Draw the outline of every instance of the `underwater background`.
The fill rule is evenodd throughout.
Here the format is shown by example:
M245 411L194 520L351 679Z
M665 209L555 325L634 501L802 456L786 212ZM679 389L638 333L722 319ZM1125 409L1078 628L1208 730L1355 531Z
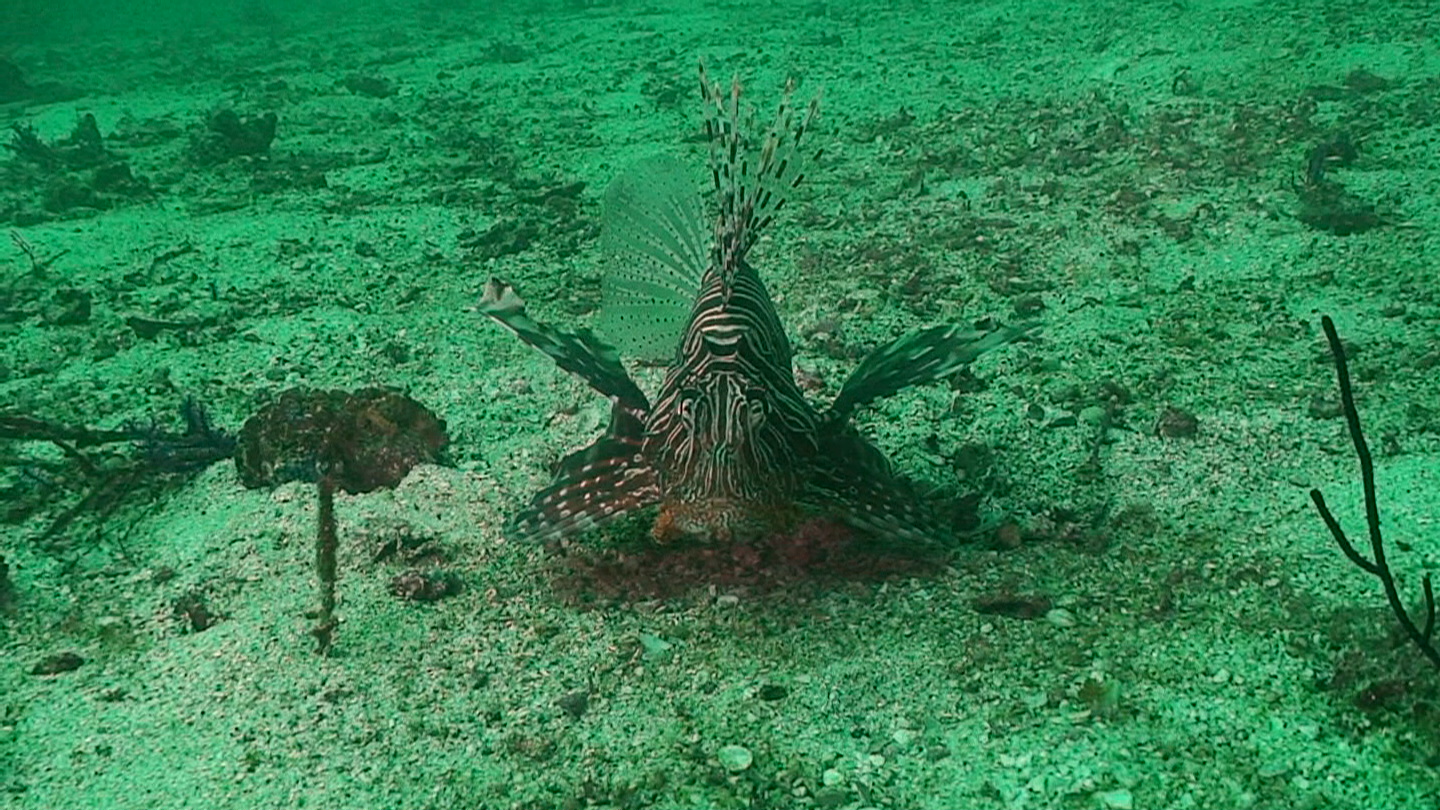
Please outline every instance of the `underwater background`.
M1332 315L1344 339L1399 594L1423 622L1422 575L1440 568L1440 22L1432 2L623 2L153 3L124 8L9 0L0 20L0 305L0 808L1433 808L1440 804L1440 675L1400 633L1379 582L1346 559L1310 503L1315 486L1366 553L1362 486L1319 316ZM503 529L569 453L605 428L608 403L476 311L490 277L524 289L533 314L570 330L594 325L601 287L601 202L606 184L632 161L667 152L705 173L697 63L718 79L738 75L763 122L793 77L798 101L824 92L807 179L752 256L794 344L801 386L823 403L873 347L924 325L1038 320L1044 327L948 383L907 390L860 413L858 423L903 473L955 507L956 544L942 555L821 558L815 537L758 564L754 547L654 548L642 522L624 522L553 547L508 542ZM369 477L333 493L339 597L330 654L317 656L317 439L343 430ZM652 391L661 369L634 369Z

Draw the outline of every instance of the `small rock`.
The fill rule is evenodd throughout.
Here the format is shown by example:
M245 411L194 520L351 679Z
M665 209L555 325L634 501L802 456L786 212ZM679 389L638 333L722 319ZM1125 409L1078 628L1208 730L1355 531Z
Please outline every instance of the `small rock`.
M1263 764L1256 773L1263 779L1277 779L1283 777L1291 771L1289 763L1283 760L1277 760Z
M15 595L13 587L9 580L9 566L2 555L0 555L0 614L8 612L12 609L15 601Z
M1063 628L1070 628L1075 626L1076 622L1074 614L1066 608L1054 608L1045 613L1045 620L1056 627Z
M557 699L556 703L567 715L576 720L581 719L588 709L588 702L590 695L590 689L586 689L573 691Z
M47 657L36 664L29 674L36 675L55 675L76 670L86 661L76 653L68 651Z
M1013 521L1002 524L995 532L995 545L1002 550L1012 550L1020 548L1024 541L1023 532L1020 526Z
M196 590L191 590L176 599L172 604L172 616L191 632L202 632L214 626L220 618L210 607L204 594Z
M448 572L434 571L408 570L392 578L389 584L390 593L401 600L423 602L433 602L460 593L463 589L463 584L458 576Z
M373 98L387 98L394 95L397 91L394 83L384 77L365 74L355 74L345 78L341 83L344 88L357 95Z
M1095 795L1102 807L1108 810L1132 810L1134 805L1132 793L1124 788L1108 791L1103 791Z
M1052 602L1047 596L1036 594L1025 594L1019 595L1006 592L978 596L972 603L975 610L980 613L990 615L999 615L1022 620L1030 620L1046 616L1052 609Z
M1078 417L1079 422L1089 426L1096 427L1102 425L1106 418L1106 409L1097 405L1092 405L1084 408L1079 412Z
M773 684L766 684L759 689L757 695L761 700L768 701L776 701L781 700L788 696L788 690L783 685Z
M1155 427L1155 434L1163 438L1193 438L1198 432L1198 419L1194 414L1187 411L1170 405L1162 413L1157 420Z
M1343 405L1339 399L1328 393L1312 395L1307 407L1307 413L1310 418L1317 419L1327 419L1336 418L1344 414Z
M744 746L731 744L723 747L717 752L717 758L723 768L731 773L739 773L749 768L753 763L753 754Z
M1022 296L1016 299L1013 304L1014 310L1017 315L1022 318L1029 318L1040 314L1045 308L1045 304L1042 298L1038 295L1031 294Z
M668 661L671 657L673 649L673 644L655 635L648 633L639 633L639 640L644 651L643 655L647 660L658 661Z

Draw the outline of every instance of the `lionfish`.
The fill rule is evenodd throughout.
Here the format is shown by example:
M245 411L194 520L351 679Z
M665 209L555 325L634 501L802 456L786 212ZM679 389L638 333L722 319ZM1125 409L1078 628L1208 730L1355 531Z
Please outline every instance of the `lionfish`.
M623 367L618 349L586 330L566 332L533 320L513 287L492 278L479 309L612 401L609 426L596 441L562 459L553 481L513 520L511 536L546 542L572 536L644 507L660 506L651 534L656 541L754 539L811 518L835 520L871 537L929 544L944 533L921 497L893 471L886 457L851 425L855 409L912 385L940 380L960 370L982 353L1024 334L1023 326L973 332L952 324L926 328L883 346L864 359L823 412L809 403L795 381L790 343L764 283L746 256L802 178L802 150L818 109L818 97L802 116L791 103L794 81L789 82L774 122L757 145L746 133L753 115L742 115L738 77L727 94L700 66L711 179L719 210L707 223L701 195L681 162L668 156L645 159L616 178L605 192L602 239L611 263L602 278L601 326L638 358L668 358L668 369L653 404Z

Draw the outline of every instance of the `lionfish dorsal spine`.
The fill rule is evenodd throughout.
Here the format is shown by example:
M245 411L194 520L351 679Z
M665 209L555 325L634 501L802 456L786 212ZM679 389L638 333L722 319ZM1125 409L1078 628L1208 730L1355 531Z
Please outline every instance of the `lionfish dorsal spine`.
M754 130L752 113L742 107L740 83L736 76L727 92L710 78L702 62L699 70L705 109L705 131L710 143L710 171L719 206L713 250L714 268L727 283L758 238L786 202L788 195L803 179L803 149L808 147L807 135L819 111L820 96L813 97L802 117L793 104L794 79L788 81L773 123L765 133L757 151L746 142L746 133Z

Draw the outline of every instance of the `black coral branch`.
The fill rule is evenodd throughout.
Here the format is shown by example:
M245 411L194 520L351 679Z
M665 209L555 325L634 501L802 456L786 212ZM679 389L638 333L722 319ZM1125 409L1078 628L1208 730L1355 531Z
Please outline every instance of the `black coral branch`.
M1423 627L1418 624L1404 605L1388 563L1381 529L1372 458L1361 428L1358 412L1355 406L1344 349L1331 318L1323 315L1322 323L1334 361L1348 429L1360 464L1371 553L1368 559L1357 550L1327 506L1321 492L1317 488L1310 491L1311 498L1322 519L1348 559L1357 566L1381 581L1391 608L1406 634L1431 663L1440 669L1440 650L1436 646L1434 637L1436 610L1431 576L1427 573L1423 578L1424 612Z

